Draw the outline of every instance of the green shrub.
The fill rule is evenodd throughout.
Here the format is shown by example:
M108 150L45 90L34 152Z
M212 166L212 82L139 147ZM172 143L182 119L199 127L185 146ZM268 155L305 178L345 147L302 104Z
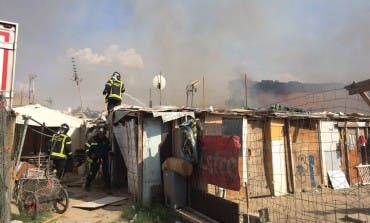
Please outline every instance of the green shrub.
M172 209L164 207L159 205L149 208L140 206L141 205L137 205L133 206L125 206L122 212L122 218L126 219L127 220L131 220L135 218L135 222L138 223L172 223L174 222L176 218L176 214L175 213Z

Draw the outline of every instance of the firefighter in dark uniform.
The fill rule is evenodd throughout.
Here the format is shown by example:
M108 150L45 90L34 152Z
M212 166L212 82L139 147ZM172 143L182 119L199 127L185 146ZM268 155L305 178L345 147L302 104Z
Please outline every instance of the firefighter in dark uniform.
M104 89L103 94L105 97L105 101L107 104L107 109L109 113L115 106L116 106L120 105L122 101L122 96L125 91L125 88L123 83L121 80L121 76L118 72L114 72L110 80L108 80L106 84Z
M64 170L66 164L67 158L71 157L72 153L71 148L72 143L71 138L66 134L69 130L69 126L65 123L60 126L60 127L59 131L57 133L53 135L51 140L50 141L51 145L50 152L50 158L53 162L53 167L57 177L59 180L63 176Z
M111 189L108 158L110 149L109 141L106 135L105 126L97 126L97 130L96 134L89 139L85 144L85 149L87 156L87 160L86 160L90 167L89 173L86 179L85 186L85 191L90 191L91 187L91 183L95 178L98 171L99 171L100 165L102 165L103 176L105 187L105 189L109 194Z

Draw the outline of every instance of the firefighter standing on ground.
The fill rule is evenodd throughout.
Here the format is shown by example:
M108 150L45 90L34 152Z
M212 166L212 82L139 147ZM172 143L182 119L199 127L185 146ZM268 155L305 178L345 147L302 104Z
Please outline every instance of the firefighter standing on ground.
M118 72L114 72L110 80L108 80L106 84L104 89L103 94L105 97L105 101L107 104L107 109L109 113L115 106L116 106L120 105L122 101L122 96L125 91L125 88L123 83L121 80L121 76Z
M100 167L100 164L102 164L103 176L105 187L106 190L110 193L111 186L110 183L109 167L108 158L110 147L108 138L106 136L106 132L103 126L98 127L96 135L90 138L85 144L85 148L87 155L87 162L90 167L89 173L86 179L85 188L86 191L89 191L91 187L91 183L94 179Z
M66 134L69 130L69 126L68 125L64 123L60 127L59 131L55 134L53 135L51 140L50 141L51 145L50 152L50 159L53 161L54 171L56 171L56 175L58 179L61 179L63 175L65 166L66 164L67 158L71 157L72 153L71 148L72 143L71 138Z

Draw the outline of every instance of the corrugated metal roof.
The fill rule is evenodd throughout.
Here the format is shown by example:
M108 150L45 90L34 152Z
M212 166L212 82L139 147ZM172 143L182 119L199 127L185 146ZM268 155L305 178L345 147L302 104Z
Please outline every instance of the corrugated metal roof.
M16 122L18 124L24 124L24 119L23 121L22 115L30 116L37 121L41 123L45 123L45 126L50 127L59 127L61 124L66 123L72 128L78 128L83 124L83 120L63 113L57 110L54 110L37 104L33 105L28 105L20 107L16 107L12 109L17 113ZM34 121L30 120L28 125L33 125L37 126L40 125L34 122Z
M337 113L330 112L326 111L320 112L301 112L285 111L263 110L258 110L234 109L224 109L202 108L190 108L170 106L160 106L162 107L148 108L142 108L134 107L136 108L126 107L121 107L115 110L128 110L132 111L149 113L156 112L182 112L191 111L197 114L204 113L216 115L240 116L244 116L258 118L272 117L273 118L289 118L287 117L296 118L306 118L329 119L351 119L366 120L370 120L370 115L365 114L357 113L346 114L341 112Z

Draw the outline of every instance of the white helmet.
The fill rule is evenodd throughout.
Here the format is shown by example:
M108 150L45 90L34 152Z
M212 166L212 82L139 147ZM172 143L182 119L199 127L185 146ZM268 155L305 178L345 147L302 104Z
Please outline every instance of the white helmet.
M115 71L112 75L112 79L116 80L120 80L121 78L121 77L120 73L116 72Z

